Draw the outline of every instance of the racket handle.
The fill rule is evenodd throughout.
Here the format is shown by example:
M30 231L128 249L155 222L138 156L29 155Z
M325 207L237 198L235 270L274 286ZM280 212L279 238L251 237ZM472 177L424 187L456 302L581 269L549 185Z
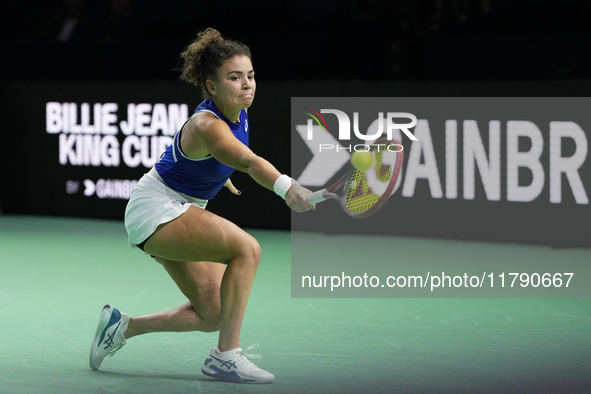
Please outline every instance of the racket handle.
M310 194L306 196L308 203L312 205L326 200L326 199L323 194L326 190L327 189L323 189L318 191L317 191Z

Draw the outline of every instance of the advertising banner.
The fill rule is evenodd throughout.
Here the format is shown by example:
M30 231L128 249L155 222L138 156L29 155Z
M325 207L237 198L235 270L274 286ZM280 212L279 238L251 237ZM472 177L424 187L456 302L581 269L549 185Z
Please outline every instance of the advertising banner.
M589 194L591 190L591 162L588 158L590 121L587 114L591 98L428 98L292 97L292 172L300 184L314 191L329 187L347 174L353 154L374 149L374 142L382 137L397 140L403 159L398 179L391 189L387 189L388 179L381 179L378 173L384 170L389 174L394 171L394 159L386 159L386 154L364 175L343 184L335 192L337 199L320 202L313 213L292 214L292 294L309 295L300 283L305 273L328 271L351 260L362 261L364 266L383 270L394 255L387 236L396 235L543 245L555 247L591 247L591 211L589 207ZM350 209L369 195L388 200L379 210L362 220ZM572 271L589 265L589 261L578 261L574 256L572 261L560 261L552 274ZM332 246L332 252L324 251L322 264L309 253L321 238L328 246L333 240L340 246ZM537 263L535 258L522 260L525 265ZM338 270L341 282L348 279L346 273ZM316 232L317 237L313 238L301 231ZM336 234L350 235L344 238L329 237ZM476 256L469 264L479 264ZM343 258L330 258L331 253ZM534 292L523 296L537 296ZM463 268L459 262L454 268Z
M30 82L6 84L2 93L4 128L2 132L5 152L1 160L0 183L3 213L67 216L122 220L131 191L142 175L149 171L202 100L197 88L182 83L74 83ZM266 191L247 175L236 171L232 177L233 184L244 193L236 197L224 187L207 208L241 226L264 228L289 228L289 210L283 201L270 191ZM261 94L256 106L249 113L252 122L250 146L256 153L266 158L284 172L289 170L289 156L274 149L275 142L269 136L270 129L274 129L265 110L272 111L273 105L265 105L272 97ZM269 209L275 209L277 215L269 216L264 214ZM289 140L287 126L283 138L287 144Z

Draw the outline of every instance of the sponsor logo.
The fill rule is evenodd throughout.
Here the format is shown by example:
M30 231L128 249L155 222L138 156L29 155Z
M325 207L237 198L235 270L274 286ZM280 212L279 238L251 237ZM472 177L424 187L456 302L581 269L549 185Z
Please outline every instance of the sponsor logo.
M60 165L107 167L118 167L122 165L132 168L140 166L151 168L160 157L162 153L172 142L173 137L182 126L188 117L188 104L140 103L128 103L124 121L120 119L118 103L98 103L46 102L46 133L59 135L59 161Z
M295 129L309 149L313 156L297 180L303 186L324 187L349 161L351 152L368 149L373 141L385 134L403 142L402 136L407 137L413 142L405 147L405 164L395 191L400 187L402 197L413 197L418 182L426 182L432 199L457 199L474 200L479 190L483 190L485 198L490 201L530 202L544 196L552 203L559 204L563 202L563 193L571 193L577 204L589 205L589 199L580 173L587 160L588 142L585 131L575 122L563 119L542 124L530 120L460 119L448 119L443 122L424 118L420 119L405 113L380 113L378 118L371 123L365 134L361 134L359 128L359 115L354 112L352 124L348 115L339 110L329 109L314 110L306 107L307 124L295 124ZM334 114L339 122L339 133L329 133L327 118L322 114ZM362 144L350 145L342 143L352 138L351 127L355 137L366 141ZM393 121L394 115L406 117L410 122ZM435 146L433 136L445 143Z

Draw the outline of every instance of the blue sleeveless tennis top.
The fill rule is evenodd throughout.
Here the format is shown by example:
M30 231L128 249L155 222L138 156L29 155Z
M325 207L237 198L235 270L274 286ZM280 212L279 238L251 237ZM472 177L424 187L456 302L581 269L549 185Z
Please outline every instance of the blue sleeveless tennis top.
M235 169L223 164L211 156L200 159L191 159L183 153L180 146L180 138L182 128L176 134L172 143L161 156L155 167L162 180L171 188L178 192L204 200L210 200L218 193ZM234 123L223 116L217 108L212 100L204 100L197 108L194 113L201 112L210 112L228 125L234 136L244 144L249 147L248 130L248 117L245 110L240 110L240 123Z

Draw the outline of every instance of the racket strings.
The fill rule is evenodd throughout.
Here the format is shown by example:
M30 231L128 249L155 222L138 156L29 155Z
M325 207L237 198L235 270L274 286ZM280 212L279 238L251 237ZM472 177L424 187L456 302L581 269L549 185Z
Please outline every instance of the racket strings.
M344 197L345 207L351 212L355 214L359 214L367 211L376 205L380 200L381 196L374 193L371 189L366 179L366 173L373 170L371 168L367 171L353 170L348 181L345 185L345 190ZM384 150L375 151L375 165L372 167L378 180L384 183L389 181L392 175L392 166L382 163Z

